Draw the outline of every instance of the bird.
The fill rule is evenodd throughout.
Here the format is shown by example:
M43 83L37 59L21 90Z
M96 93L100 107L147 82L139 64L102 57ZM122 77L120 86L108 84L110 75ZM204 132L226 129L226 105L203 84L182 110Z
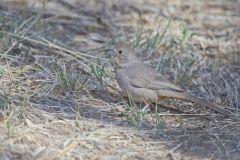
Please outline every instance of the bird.
M126 95L130 94L133 101L138 102L144 102L146 106L148 106L153 103L158 104L161 100L166 99L177 99L190 101L192 102L208 108L226 116L230 116L232 113L225 109L215 105L208 101L189 94L181 87L175 84L163 75L158 72L158 71L154 69L149 66L143 64L142 60L137 56L134 49L123 42L118 42L115 46L113 50L112 57L112 63L115 70L117 82L120 88Z

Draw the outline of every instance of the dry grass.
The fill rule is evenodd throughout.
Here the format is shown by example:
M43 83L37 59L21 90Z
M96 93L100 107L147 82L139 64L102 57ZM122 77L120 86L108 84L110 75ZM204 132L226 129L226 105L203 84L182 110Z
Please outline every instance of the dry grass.
M0 159L6 160L13 159L144 159L240 159L240 123L239 119L240 111L240 28L239 24L240 18L240 6L239 1L235 0L228 1L220 0L201 1L193 0L182 1L178 0L161 1L151 0L147 2L139 1L88 1L84 0L38 1L24 0L8 1L2 0L0 4L0 139ZM109 60L109 55L104 51L117 40L126 40L134 46L146 64L153 67L190 92L222 106L234 114L235 119L223 117L207 109L185 101L169 100L164 102L159 106L154 106L150 109L143 108L141 104L134 104L130 97L124 100L115 82L113 70ZM215 119L210 121L200 116L205 116ZM173 110L165 109L164 106L172 107Z

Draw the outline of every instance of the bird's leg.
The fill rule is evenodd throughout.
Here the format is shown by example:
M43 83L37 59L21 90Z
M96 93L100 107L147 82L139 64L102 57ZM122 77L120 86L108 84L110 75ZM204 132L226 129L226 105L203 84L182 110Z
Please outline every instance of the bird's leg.
M160 102L155 102L155 113L158 113L158 103Z
M143 111L145 111L150 105L151 104L147 104L147 106L146 104L142 110Z
M151 103L147 102L144 98L143 101L145 105L143 109L141 110L144 111L149 107Z

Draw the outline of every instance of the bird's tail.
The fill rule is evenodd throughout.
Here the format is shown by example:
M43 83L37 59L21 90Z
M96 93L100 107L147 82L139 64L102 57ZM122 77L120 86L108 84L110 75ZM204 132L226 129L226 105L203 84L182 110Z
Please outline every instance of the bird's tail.
M201 105L208 108L213 110L226 116L229 116L233 114L229 111L225 109L215 105L212 103L200 98L187 94L185 94L185 98L190 101Z

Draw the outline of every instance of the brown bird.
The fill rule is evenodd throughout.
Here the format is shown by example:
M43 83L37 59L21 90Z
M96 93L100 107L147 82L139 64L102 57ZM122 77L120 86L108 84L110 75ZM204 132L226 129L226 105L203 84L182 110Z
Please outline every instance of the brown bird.
M147 105L154 103L159 103L160 99L171 98L180 99L184 100L188 100L192 102L197 103L205 107L207 107L217 112L227 116L231 115L230 112L211 103L207 101L188 94L180 87L176 85L158 72L152 68L144 65L141 60L137 57L133 49L122 43L118 43L115 47L113 56L112 60L114 67L116 71L116 75L117 81L120 87L126 94L130 94L133 100L137 102L143 102Z

